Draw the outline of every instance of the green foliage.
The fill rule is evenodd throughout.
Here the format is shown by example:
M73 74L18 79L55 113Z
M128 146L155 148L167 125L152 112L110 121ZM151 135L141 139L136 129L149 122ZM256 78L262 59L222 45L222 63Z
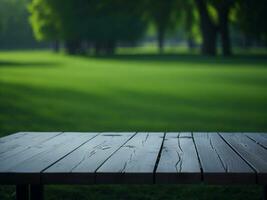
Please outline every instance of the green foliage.
M198 25L199 23L199 16L193 0L187 0L182 3L181 6L180 11L181 9L181 23L184 29L185 34L187 39L190 41L200 43L201 39L200 30Z
M133 42L140 38L143 34L146 26L142 18L142 14L139 10L139 4L141 1L106 0L99 1L95 0L33 0L30 6L31 18L32 24L36 34L36 37L40 39L60 39L67 42L74 42L79 43L83 41L104 46L106 46L111 43L114 44L118 42Z
M181 10L178 8L181 8L182 1L178 0L147 0L146 3L146 14L149 20L150 20L154 23L158 30L159 29L167 29L167 31L169 31L175 29L181 15Z
M36 41L35 43L34 39L30 26L28 22L28 15L27 11L26 6L29 1L30 0L0 0L0 48L29 47L37 46Z
M56 13L50 8L46 1L40 0L32 0L31 4L28 7L29 12L31 13L30 20L32 27L33 30L37 40L54 40L58 38L59 29L59 25L58 21L56 17Z

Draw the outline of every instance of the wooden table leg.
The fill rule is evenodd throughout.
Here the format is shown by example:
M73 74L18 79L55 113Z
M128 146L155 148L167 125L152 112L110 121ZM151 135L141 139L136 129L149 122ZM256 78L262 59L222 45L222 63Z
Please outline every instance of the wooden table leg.
M16 200L29 200L29 185L25 184L19 184L21 185L16 185Z
M44 186L40 184L38 185L31 185L30 188L30 192L31 200L41 200L45 199L43 197L43 192Z
M263 188L263 200L267 200L267 185L264 185Z

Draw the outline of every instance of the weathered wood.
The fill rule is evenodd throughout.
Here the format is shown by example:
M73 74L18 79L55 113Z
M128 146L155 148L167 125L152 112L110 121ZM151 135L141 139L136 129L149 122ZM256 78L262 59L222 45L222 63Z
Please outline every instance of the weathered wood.
M43 200L44 198L44 186L40 184L37 185L33 184L31 185L30 186L30 199L33 200Z
M258 144L267 149L267 137L264 137L264 134L254 133L244 133L245 135L254 141Z
M177 133L100 133L39 133L22 132L0 139L0 184L18 184L18 193L23 191L20 186L24 184L33 184L32 188L44 183L49 184L57 183L70 184L115 183L195 183L201 181L206 183L229 184L237 183L242 184L253 183L266 184L267 178L267 150L266 146L267 134L255 133ZM36 199L40 199L41 187L36 194L32 191Z
M201 181L201 170L196 150L193 142L192 133L166 133L164 141L160 159L157 168L155 176L155 183L196 183Z
M95 171L116 151L132 137L134 136L135 132L125 132L123 133L103 133L94 138L67 156L44 171L42 175L44 183L66 183L70 184L79 183L90 184L94 183Z
M137 133L134 137L125 144L114 154L97 170L96 175L96 182L99 183L149 183L153 183L153 174L156 163L163 141L164 133Z
M256 170L257 174L257 179L258 183L262 184L266 184L267 182L267 150L253 141L247 137L242 133L220 133L220 134L231 147L248 163Z
M97 133L86 134L84 133L64 133L59 135L51 140L48 140L40 144L32 146L32 147L24 151L6 159L4 159L0 166L0 182L5 181L11 181L11 183L14 181L20 181L22 182L27 181L28 183L37 184L40 182L40 172L48 167L77 148L97 135ZM24 177L28 177L26 181Z
M13 134L17 136L15 137L11 137L7 138L1 142L0 143L0 164L5 159L9 157L14 156L18 153L20 153L28 149L32 148L32 146L43 143L44 142L54 138L55 137L61 134L60 132L26 132L24 133Z
M16 185L16 200L29 200L29 185L25 184L19 184L21 185Z
M28 133L29 132L18 132L16 133L2 137L0 139L0 145L4 144L4 143L13 141L14 140L19 139L19 138L24 136L24 135Z
M193 133L194 140L196 145L200 160L203 171L203 176L204 182L211 183L256 183L256 178L255 173L251 167L237 154L232 149L217 133Z
M38 140L45 140L55 136L56 135L60 133L58 132L53 132L49 133L43 132L38 133L32 132L19 132L19 133L9 136L5 137L0 139L0 155L5 152L12 149L17 148L21 146L28 145L30 144L30 140L38 142Z

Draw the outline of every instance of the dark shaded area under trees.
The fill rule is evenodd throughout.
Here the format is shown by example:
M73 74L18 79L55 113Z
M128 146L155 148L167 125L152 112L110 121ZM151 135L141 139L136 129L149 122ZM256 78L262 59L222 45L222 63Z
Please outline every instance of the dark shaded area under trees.
M217 55L218 51L218 44L220 44L223 56L228 56L232 55L232 44L230 32L233 28L246 37L260 41L261 44L267 44L267 31L266 16L267 4L266 0L226 0L222 1L216 0L138 0L134 1L126 0L70 0L66 1L62 0L2 0L0 4L0 48L20 44L36 46L30 26L31 23L35 38L39 41L43 41L51 43L55 51L59 51L63 43L66 50L69 54L79 54L91 52L97 54L111 54L115 53L117 47L127 45L133 46L139 42L147 33L147 29L152 25L155 29L159 52L163 54L165 40L169 33L177 30L177 28L183 32L190 48L194 47L196 43L196 34L200 41L202 54L213 56Z

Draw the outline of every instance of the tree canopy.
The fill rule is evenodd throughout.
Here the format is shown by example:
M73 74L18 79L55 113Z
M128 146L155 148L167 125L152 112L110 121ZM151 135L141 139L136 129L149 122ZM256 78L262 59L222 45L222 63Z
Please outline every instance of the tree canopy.
M30 10L32 14L31 21L33 27L38 38L50 40L51 39L65 41L67 49L71 53L76 53L82 49L82 45L94 46L96 53L103 51L107 53L113 52L117 43L133 43L143 36L145 29L145 21L142 17L142 13L138 5L138 1L127 1L127 3L122 0L104 0L100 1L92 0L77 0L73 1L55 0L33 0L30 6Z
M97 54L107 54L114 53L118 45L134 45L147 34L147 28L153 26L155 31L155 36L158 42L159 52L163 54L165 39L171 32L181 30L186 35L185 38L188 42L189 47L194 47L195 41L201 42L202 49L202 53L206 55L216 55L218 43L221 45L223 55L228 56L232 54L232 47L231 32L233 28L239 30L240 34L267 43L267 34L266 15L267 5L266 0L226 0L222 1L216 0L137 0L133 1L129 0L0 0L0 47L22 44L36 44L33 38L33 34L38 41L47 41L54 44L55 49L58 49L59 43L64 45L67 51L73 54L91 51Z

